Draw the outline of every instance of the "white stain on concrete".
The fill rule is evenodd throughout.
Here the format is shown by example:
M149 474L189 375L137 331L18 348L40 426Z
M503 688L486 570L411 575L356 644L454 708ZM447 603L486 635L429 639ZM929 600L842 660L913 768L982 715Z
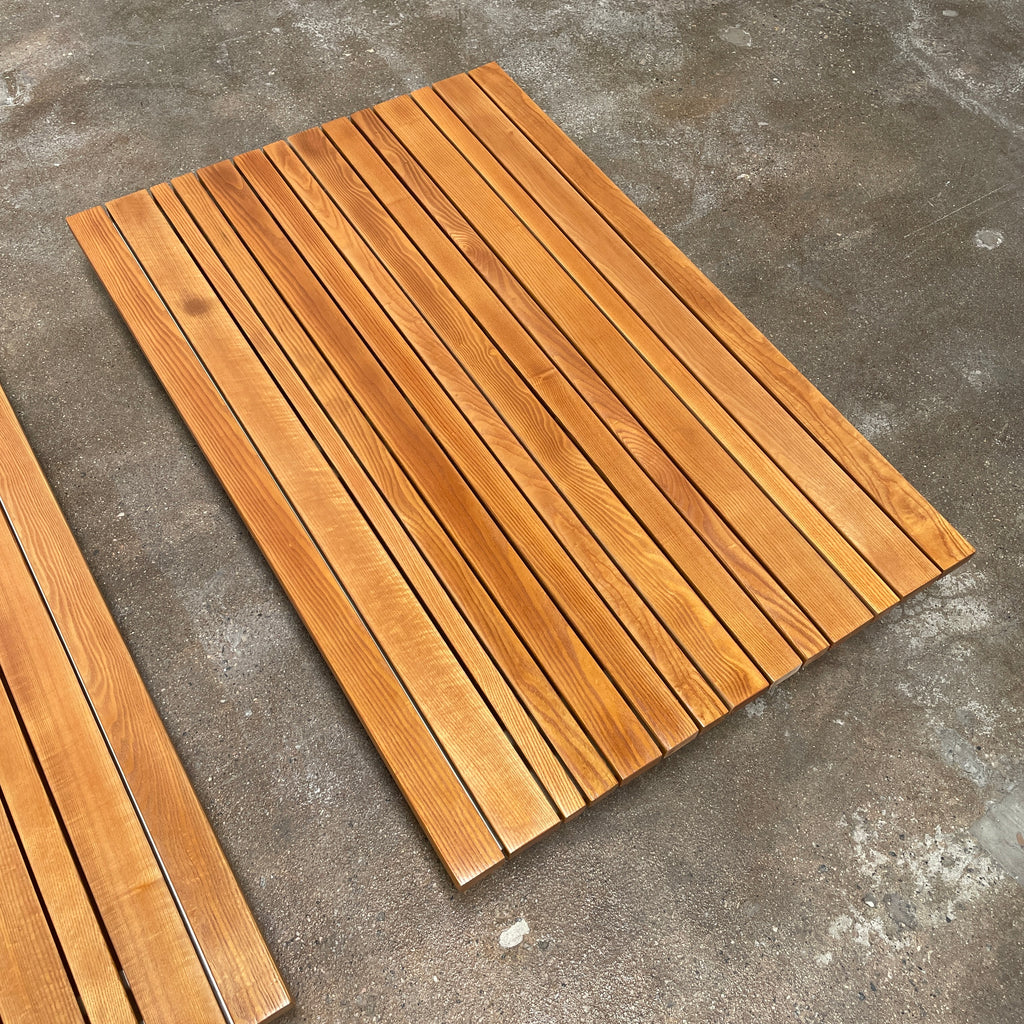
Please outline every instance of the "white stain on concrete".
M933 6L918 0L909 4L910 19L905 28L893 33L893 39L901 54L921 71L930 86L941 92L962 108L986 118L1005 130L1017 134L1024 130L1024 124L1016 119L1019 108L1018 97L1024 86L1024 66L1012 48L1007 48L1007 57L993 55L985 63L986 73L983 79L976 75L976 63L971 57L972 52L992 52L987 40L974 38L970 34L951 39L948 22L938 17ZM1004 17L1005 34L1010 37L1014 30L1010 18L992 10L992 20L982 22L990 32L997 18ZM940 11L944 18L956 17L957 12L951 8Z
M855 425L860 432L870 441L874 442L887 437L893 433L893 422L890 416L879 410L873 410L857 418Z
M895 609L891 620L895 631L901 638L909 651L916 652L937 643L945 644L959 639L977 636L991 626L995 617L987 596L987 581L980 571L962 571L941 578L925 591Z
M519 945L530 931L528 924L525 920L520 918L506 929L500 933L498 941L500 946L505 949L510 949Z
M828 924L829 937L866 947L887 947L897 952L918 945L917 930L941 927L954 920L961 908L988 897L1003 880L1000 868L967 830L936 826L931 832L897 841L891 837L895 826L872 808L862 807L841 823L849 829L853 859L872 893L888 894L885 898L861 896ZM901 917L893 907L906 907Z
M1002 232L998 230L989 228L981 228L974 234L973 239L975 247L988 250L992 250L1003 244L1004 240L1004 236Z
M748 48L752 46L752 38L749 32L738 25L734 25L720 30L719 37L724 41L738 47Z

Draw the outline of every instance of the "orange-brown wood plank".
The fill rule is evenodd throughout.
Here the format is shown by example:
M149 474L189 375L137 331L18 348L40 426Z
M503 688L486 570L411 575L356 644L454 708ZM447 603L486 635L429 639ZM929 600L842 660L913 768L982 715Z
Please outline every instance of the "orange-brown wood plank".
M653 269L675 293L772 395L787 408L866 492L872 496L943 571L971 556L973 548L770 342L735 307L495 63L475 70L471 75L563 175Z
M3 800L0 800L0 1019L6 1024L84 1024L82 1013L33 882L32 872L25 860ZM4 687L0 675L0 691ZM0 692L0 700L6 699Z
M507 849L514 852L557 824L558 817L451 650L445 643L346 490L273 381L148 193L140 192L108 204L108 210L169 309L297 511L423 715L480 808Z
M0 792L34 878L37 890L88 1020L113 1024L136 1024L137 1018L129 1002L110 951L49 796L4 685L0 681ZM7 975L0 971L0 991L6 987ZM14 912L5 903L0 918Z
M201 1024L223 1024L223 1014L117 768L15 538L5 519L0 525L0 572L5 583L0 589L0 661L12 702L17 710L114 949L147 1024L168 1024L186 1019Z
M371 305L350 280L337 274L338 299L350 296L357 301L343 315L334 300L310 271L294 261L292 244L231 164L218 164L199 173L263 268L271 275L318 347L335 369L430 504L448 526L459 524L452 539L462 547L489 588L503 595L503 607L530 643L544 646L544 659L559 662L557 684L572 688L571 706L620 778L629 778L658 759L660 750L630 710L588 648L572 630L523 560L540 561L548 570L544 580L563 591L563 612L577 620L597 619L588 633L600 636L603 646L599 656L619 673L615 681L629 692L635 704L654 704L652 728L661 728L663 745L671 749L692 735L693 725L645 661L637 662L636 649L615 619L565 558L559 559L539 528L528 540L525 551L513 549L477 497L434 440L433 436L345 317L362 311L375 347L392 339L394 328L379 308Z
M69 224L125 319L309 630L455 884L461 887L491 871L502 859L502 851L420 717L341 590L334 575L306 533L277 484L177 328L104 209L95 208L72 216Z
M472 250L472 262L440 229L348 119L338 119L322 128L341 153L324 152L313 130L291 140L322 180L330 180L334 196L354 191L362 205L368 192L380 205L381 219L368 218L367 230L380 251L390 254L401 245L396 229L403 231L486 330L495 348L504 352L510 364L575 438L665 550L754 656L768 654L759 618L733 589L739 584L805 658L822 651L828 643L737 536L649 437L646 462L658 461L665 489L661 491L569 381L589 373L593 389L602 383L530 297L482 244ZM536 341L537 336L562 349L573 373L564 376ZM642 428L622 406L609 419L627 424L624 429L636 439L645 436ZM356 185L345 169L349 162L363 179ZM432 200L439 205L446 201L434 191ZM457 214L449 207L449 219Z
M604 794L616 780L565 705L421 500L352 403L324 360L312 345L291 345L304 380L275 337L294 338L303 333L290 310L263 275L195 176L174 179L178 194L188 200L188 212L169 185L157 185L152 193L267 367L391 551L430 605L432 614L463 657L490 703L564 816L570 816L582 807L580 794L537 734L534 718L590 801ZM498 678L458 615L453 615L444 586L506 676ZM383 487L380 493L358 460L351 444L379 468ZM443 586L425 570L419 551L411 546L398 520L433 564ZM261 299L258 313L230 273ZM507 694L509 685L518 694L532 719ZM226 255L231 270L220 259Z
M289 994L145 686L5 396L0 391L0 448L6 455L0 462L0 497L16 533L133 796L235 1024L251 1024L271 1018L291 1005ZM103 1019L115 1020L112 1012Z
M390 306L405 300L433 327L433 332L422 332L415 342L424 362L513 476L548 523L557 523L576 513L647 602L685 650L694 631L702 631L696 650L708 642L733 644L714 615L672 565L568 435L513 370L495 360L491 340L392 221L366 190L353 194L354 174L349 170L347 180L336 181L332 200L288 145L276 144L266 151L339 248L357 266L368 259L362 247L376 242L374 254L394 277L394 283L383 296ZM700 676L684 661L679 668L652 658L695 717L704 725L709 708L715 718L725 710ZM341 177L336 151L320 130L289 140L302 157L316 164L322 175ZM764 617L761 627L778 640L775 648L766 642L769 675L774 679L795 669L800 660ZM571 547L577 530L572 519L559 536L593 580L599 579L587 549ZM453 288L460 277L477 277L470 267L464 267L448 281ZM557 489L558 497L544 483L548 478ZM749 692L761 689L758 678ZM523 463L527 451L535 461ZM361 231L357 242L352 231ZM393 289L402 288L401 299Z

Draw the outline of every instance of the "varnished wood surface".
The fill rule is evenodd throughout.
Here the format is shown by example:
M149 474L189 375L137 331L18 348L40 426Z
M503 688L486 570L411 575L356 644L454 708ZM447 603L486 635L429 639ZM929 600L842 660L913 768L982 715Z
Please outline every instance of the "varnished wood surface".
M0 590L0 663L10 701L17 712L98 913L144 1018L151 1024L189 1019L201 1024L221 1024L224 1018L192 941L103 736L13 533L5 520L0 525L0 570L5 584Z
M496 65L490 65L71 218L80 242L310 630L456 884L466 884L822 651L971 553L969 545L696 270ZM367 675L353 680L354 657Z
M0 396L0 498L62 639L160 857L174 883L176 892L235 1023L266 1021L290 1006L289 994L145 686L5 396ZM113 1008L107 1008L102 1019L120 1022Z

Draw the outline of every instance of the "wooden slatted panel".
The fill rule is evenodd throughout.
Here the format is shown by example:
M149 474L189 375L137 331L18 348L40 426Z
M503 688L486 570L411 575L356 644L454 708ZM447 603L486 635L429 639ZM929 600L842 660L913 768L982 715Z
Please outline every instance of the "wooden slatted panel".
M490 869L502 851L481 839L488 822L508 854L645 767L971 552L968 546L699 275L494 64L390 102L110 204L92 211L71 219L76 234L306 622L458 885ZM344 672L325 617L295 577L294 551L303 552L337 607L354 602L343 646L372 635L401 678L376 695ZM433 779L463 796L447 814L397 751L402 724L390 714L401 700L422 716L415 738L445 753Z
M113 760L15 538L5 519L0 525L0 572L5 584L0 590L0 661L12 703L17 710L100 915L139 1006L148 1024L166 1024L186 1018L200 1024L223 1024L223 1014Z
M137 1019L124 990L106 940L48 794L5 687L0 684L0 792L35 879L35 883L81 1003L90 1021L118 1024L135 1024ZM11 967L11 977L20 969ZM10 911L4 903L4 916Z
M0 946L0 1020L12 1024L84 1024L78 1002L38 896L30 869L24 857L6 808L0 800Z
M0 462L0 498L59 632L162 861L235 1024L251 1024L272 1018L291 1005L288 992L143 682L7 400L0 391L0 448L6 455ZM112 1008L99 1019L118 1021Z

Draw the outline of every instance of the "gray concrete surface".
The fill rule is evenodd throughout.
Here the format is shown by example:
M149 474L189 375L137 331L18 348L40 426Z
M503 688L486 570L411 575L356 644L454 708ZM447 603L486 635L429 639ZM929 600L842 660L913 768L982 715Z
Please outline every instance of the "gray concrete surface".
M1014 1024L1024 1018L1024 899L1012 847L1024 802L1022 650L1022 427L1024 6L1014 0L851 2L555 2L269 0L261 3L4 0L0 19L0 381L10 395L156 699L298 1001L292 1021L599 1022L931 1021ZM63 224L62 216L496 58L980 549L976 558L465 894L456 895L300 625ZM498 937L521 918L530 929L518 946L503 949Z

